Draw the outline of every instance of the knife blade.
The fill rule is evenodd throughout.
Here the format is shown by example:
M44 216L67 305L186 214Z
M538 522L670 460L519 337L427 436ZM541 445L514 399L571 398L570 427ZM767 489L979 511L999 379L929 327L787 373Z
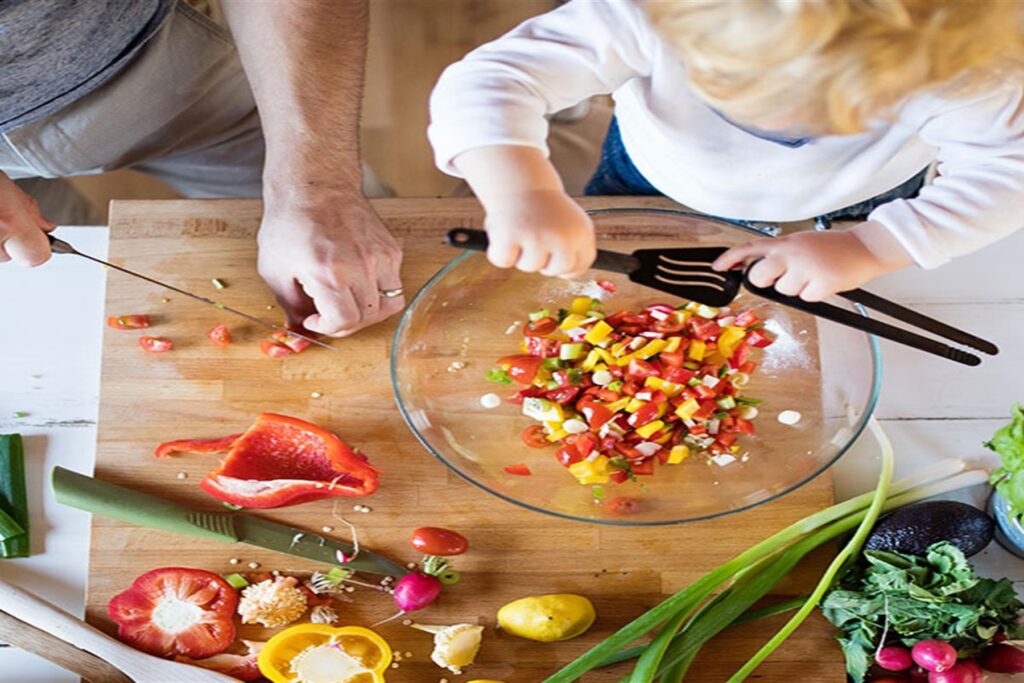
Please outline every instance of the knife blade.
M239 512L212 512L197 510L169 500L86 476L58 466L52 470L52 487L58 503L140 526L229 543L243 543L350 570L400 578L409 573L408 569L383 556L361 549L356 555L354 545L318 534ZM341 561L339 553L355 558L345 562Z
M215 307L268 328L284 332L292 336L298 337L318 346L335 351L340 350L311 336L293 330L285 326L246 313L210 299L133 271L79 251L69 243L48 233L48 237L53 253L75 255L150 283L154 284L190 298Z

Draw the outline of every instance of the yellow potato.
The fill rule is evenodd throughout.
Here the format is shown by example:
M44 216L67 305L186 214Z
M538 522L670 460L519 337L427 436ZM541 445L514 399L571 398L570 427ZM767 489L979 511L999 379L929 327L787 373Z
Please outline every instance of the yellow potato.
M497 619L500 626L507 632L520 637L541 642L552 642L570 639L581 635L589 629L596 617L592 603L586 597L570 594L551 594L547 595L525 597L506 604L498 612Z

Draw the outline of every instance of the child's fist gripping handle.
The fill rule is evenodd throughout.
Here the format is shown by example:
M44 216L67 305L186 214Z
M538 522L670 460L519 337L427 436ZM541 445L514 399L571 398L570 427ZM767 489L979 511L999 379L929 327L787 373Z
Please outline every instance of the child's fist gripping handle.
M598 249L596 258L591 267L595 269L621 273L631 275L641 267L641 262L635 257L631 255L607 251ZM488 238L485 231L467 228L454 228L447 233L445 240L447 245L468 250L485 252L489 245Z

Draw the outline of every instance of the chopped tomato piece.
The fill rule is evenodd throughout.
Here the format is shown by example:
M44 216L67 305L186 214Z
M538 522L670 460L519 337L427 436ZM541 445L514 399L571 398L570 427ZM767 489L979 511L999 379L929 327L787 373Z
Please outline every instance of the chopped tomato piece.
M694 337L701 340L710 340L717 337L722 331L720 326L714 321L695 316L689 320Z
M664 377L665 380L677 384L686 384L696 375L695 371L683 367L675 368L674 367L666 370Z
M734 323L737 326L746 328L762 322L761 318L759 317L754 309L749 309L742 312L736 316Z
M302 337L279 330L277 330L271 336L274 341L289 348L294 353L299 353L305 350L312 345L312 342Z
M210 657L225 651L235 639L234 614L238 604L238 594L226 580L211 572L195 569L170 567L151 570L139 576L129 588L113 597L108 605L108 615L118 626L118 638L138 650L160 657L180 655L196 659Z
M568 444L563 446L556 451L555 456L558 461L563 467L567 467L578 462L582 461L582 457L574 445Z
M542 359L534 356L520 354L516 355L505 356L498 361L499 365L506 367L509 375L513 380L525 384L531 384L533 381L543 361Z
M681 352L666 352L664 351L659 354L658 358L664 367L681 368L686 360L685 355Z
M173 348L173 342L166 338L147 336L143 336L139 338L139 343L143 350L149 353L161 353L169 351Z
M657 332L669 335L679 333L685 329L685 323L679 320L676 320L671 317L665 320L654 320L651 325L651 329Z
M504 467L504 471L510 475L521 476L531 476L532 472L526 464L520 463L518 464L509 465Z
M219 347L226 347L230 345L231 341L230 331L227 325L222 323L217 325L210 330L208 334L208 337L213 344Z
M272 340L264 340L260 342L259 348L262 354L268 357L275 358L282 358L292 354L293 353L292 349L285 345Z
M601 288L608 292L613 293L617 291L617 287L614 283L609 280L605 279L601 279L597 281L597 285Z
M743 434L755 434L755 428L753 422L747 419L737 417L735 421L736 425L736 431Z
M761 348L768 346L775 341L761 329L756 329L749 333L746 340L752 347Z
M634 413L630 419L630 422L633 427L641 427L649 423L658 418L661 408L657 403L652 401L647 403Z
M534 397L540 397L544 395L545 391L542 387L529 386L521 389L506 398L507 401L511 403L521 405L525 398Z
M631 467L633 474L646 476L647 475L653 475L654 471L654 458L647 458L647 459L637 462L632 463Z
M618 496L607 501L604 506L606 512L617 515L622 514L631 514L637 512L641 509L641 504L640 500L634 497L622 496Z
M626 471L622 470L613 470L609 475L610 480L616 483L623 483L629 479L629 475Z
M559 340L542 337L526 337L526 350L529 355L544 358L558 358L561 343Z
M582 387L576 386L565 386L548 392L544 394L545 398L553 401L561 405L565 405L573 401L582 390Z
M648 377L655 376L660 376L660 371L652 364L646 360L638 359L634 359L630 361L626 374L630 379L642 380Z
M525 428L521 434L521 439L527 446L535 448L545 448L552 444L547 440L545 430L542 425L532 425Z
M150 327L151 321L149 315L138 315L112 316L107 318L107 326L114 329L126 330L129 329L141 329Z
M580 410L587 421L591 429L597 430L611 419L615 415L608 407L596 402L591 402L584 405Z
M558 323L554 318L546 317L536 321L529 321L524 325L523 334L529 337L542 337L550 334L558 328Z

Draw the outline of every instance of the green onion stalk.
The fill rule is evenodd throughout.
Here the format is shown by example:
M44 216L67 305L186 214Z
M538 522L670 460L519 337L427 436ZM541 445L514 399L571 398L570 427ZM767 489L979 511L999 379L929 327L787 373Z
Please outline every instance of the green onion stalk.
M877 489L808 516L760 542L711 571L628 624L546 679L543 683L571 683L595 668L639 657L635 670L622 683L650 683L658 677L664 683L680 682L703 643L727 627L744 619L751 606L769 592L802 558L817 547L855 529L854 535L826 570L820 582L786 625L730 679L730 683L742 681L798 627L820 600L847 561L857 554L881 512L935 495L984 482L988 474L981 470L964 472L965 462L957 460L946 461L891 484L894 458L891 445L876 421L869 425L882 450L882 465ZM624 648L657 629L657 635L646 645ZM719 596L709 601L709 597L718 590Z

